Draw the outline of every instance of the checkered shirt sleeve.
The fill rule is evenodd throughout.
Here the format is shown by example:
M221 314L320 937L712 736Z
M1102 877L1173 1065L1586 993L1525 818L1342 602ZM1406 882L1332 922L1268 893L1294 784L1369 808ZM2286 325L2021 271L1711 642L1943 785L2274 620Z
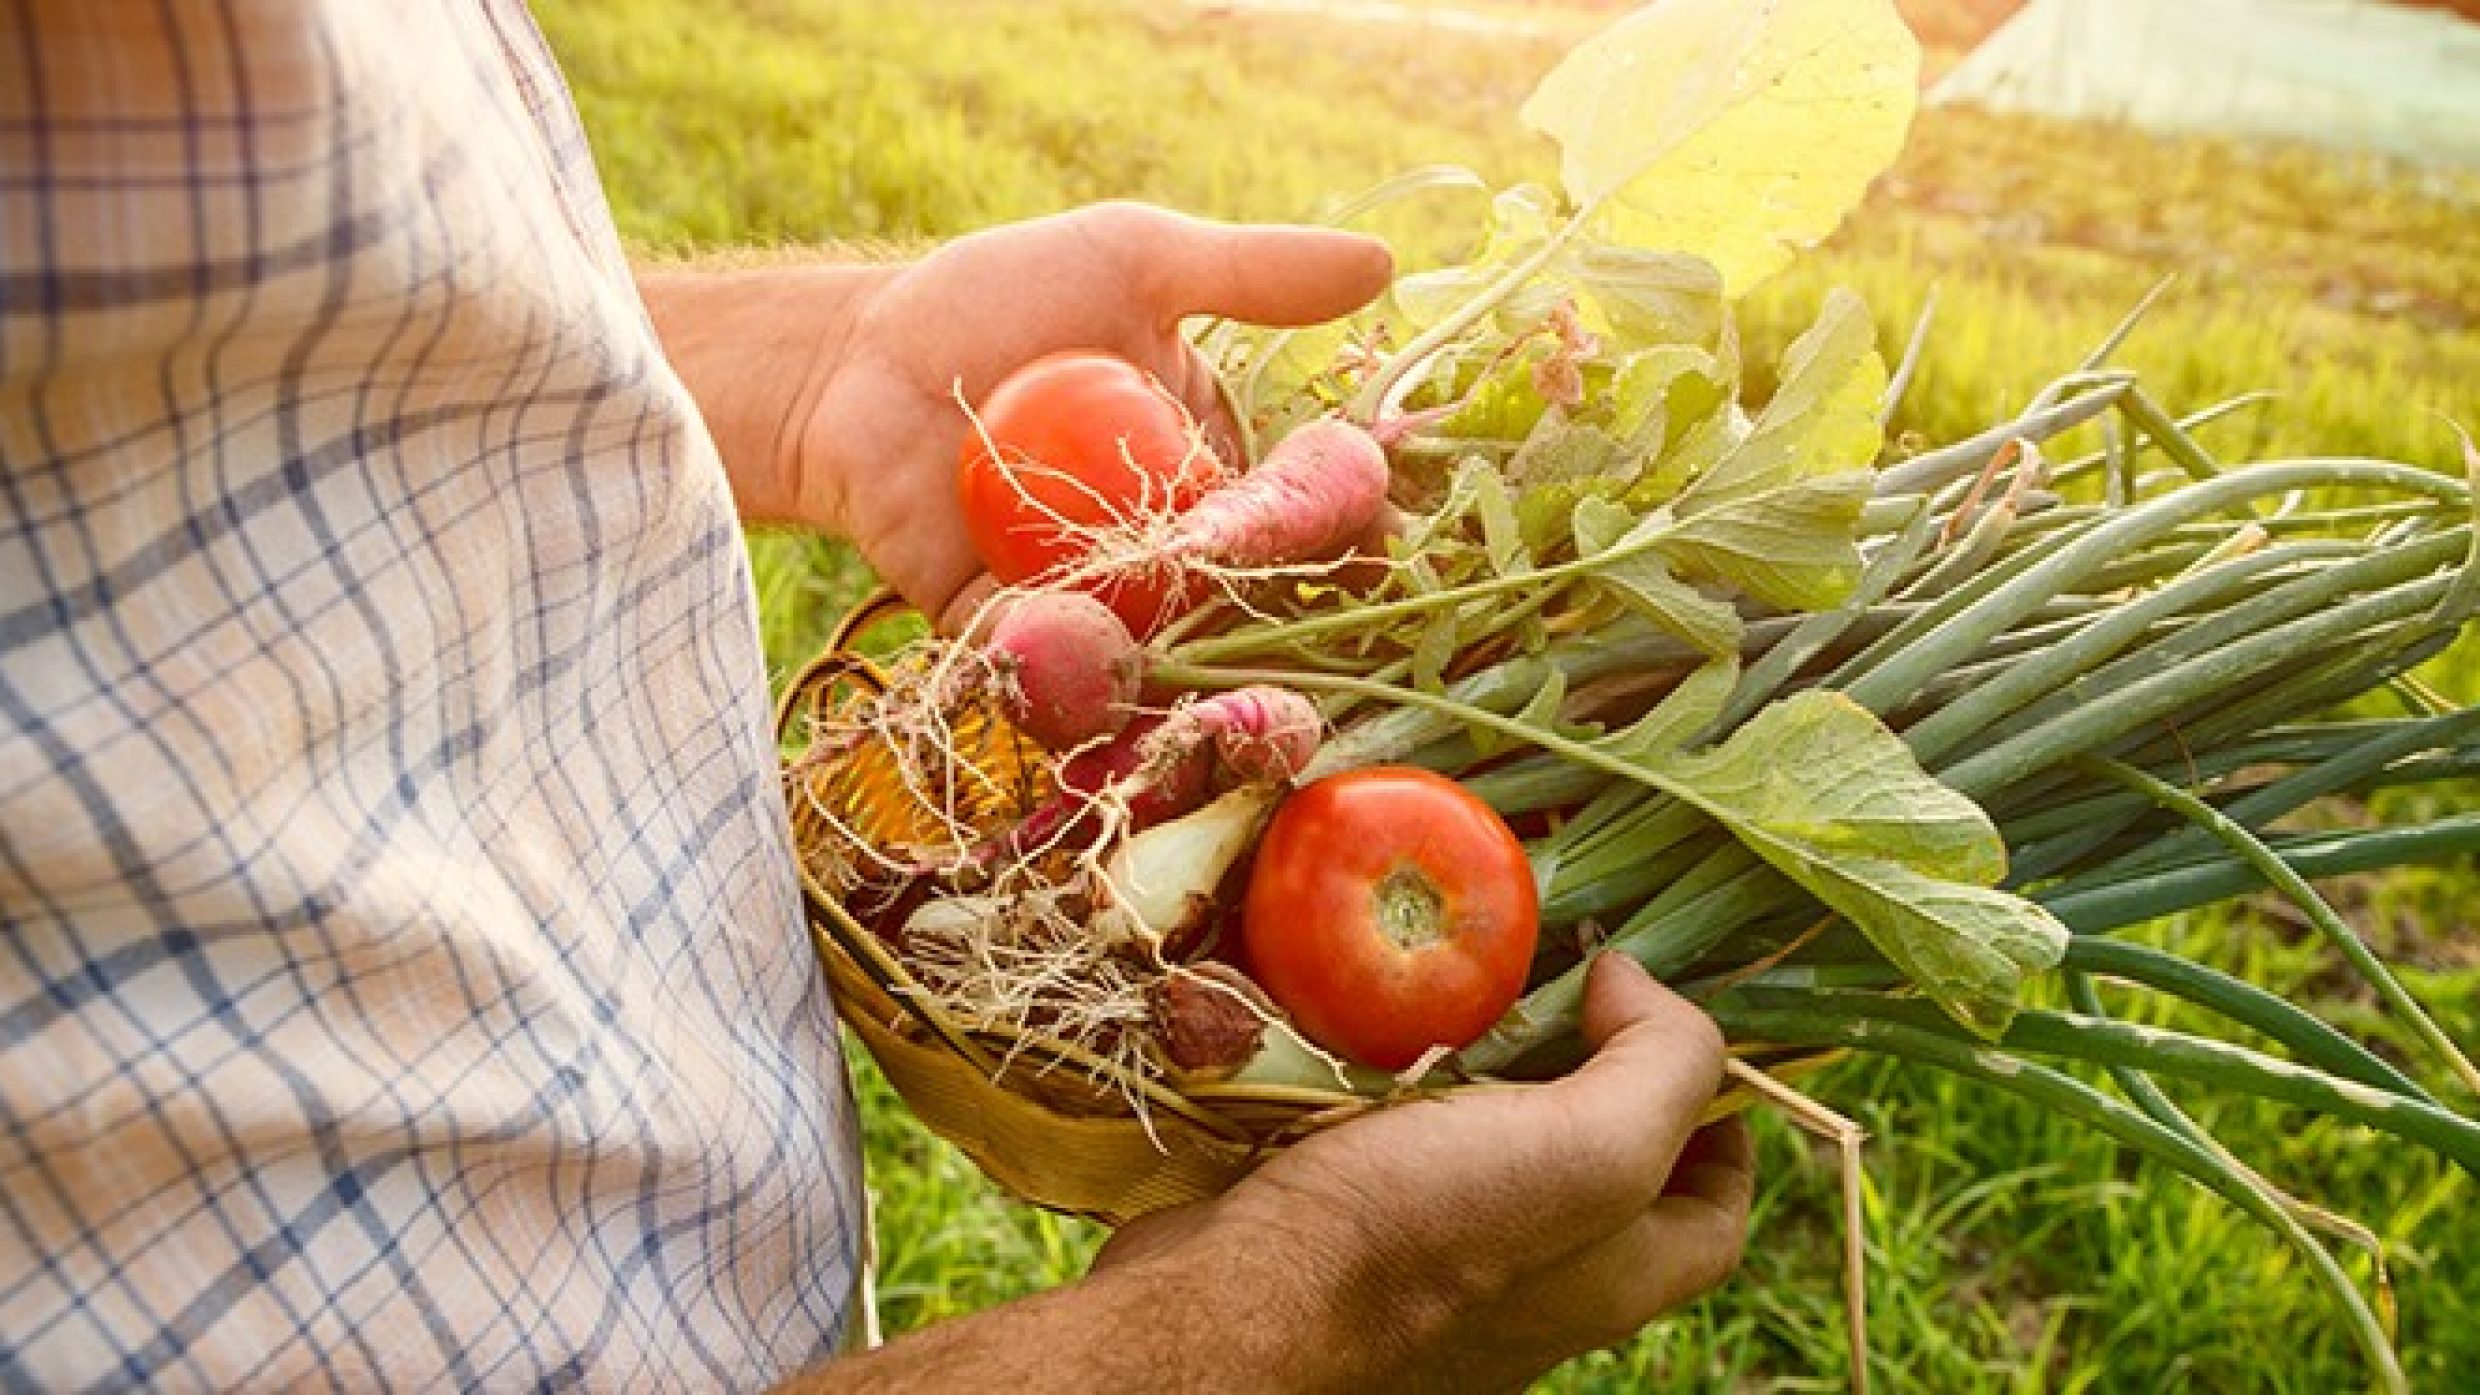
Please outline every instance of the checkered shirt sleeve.
M832 1351L850 1309L860 1222L852 1115L827 1002L802 938L745 557L719 461L637 300L563 85L517 0L0 0L0 1375L0 1388L751 1386Z

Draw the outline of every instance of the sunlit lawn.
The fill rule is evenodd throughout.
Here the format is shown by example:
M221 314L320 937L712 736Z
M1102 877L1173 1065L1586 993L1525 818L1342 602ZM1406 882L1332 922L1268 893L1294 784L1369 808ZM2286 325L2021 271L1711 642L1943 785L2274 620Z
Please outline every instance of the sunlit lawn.
M1179 4L854 0L543 0L537 7L570 69L626 234L651 255L760 245L864 242L888 249L1101 197L1142 196L1225 217L1289 217L1421 162L1464 162L1498 182L1547 175L1549 161L1511 112L1553 53L1542 44L1210 13ZM2215 428L2207 442L2231 460L2289 453L2386 455L2443 465L2454 460L2447 419L2480 417L2480 183L1939 112L1873 205L1835 243L1746 307L1760 362L1830 284L1851 284L1876 306L1890 353L1936 290L1935 346L1900 424L1933 439L1975 430L2077 359L2163 273L2182 280L2124 357L2172 401L2192 407L2270 385L2282 398ZM1819 1080L1821 1097L1868 1126L1876 1373L1886 1389L2336 1390L2365 1384L2347 1339L2290 1259L2226 1208L2057 1118L1934 1077L1859 1063ZM1721 1294L1627 1347L1568 1367L1557 1388L1838 1386L1844 1379L1832 1174L1822 1153L1771 1123L1761 1130L1764 1188L1747 1272ZM2446 1390L2480 1370L2480 1234L2471 1182L2353 1130L2202 1101L2197 1110L2280 1182L2369 1221L2390 1239L2408 1362L2422 1388ZM1001 1201L953 1151L923 1135L863 1069L887 1321L900 1330L1074 1277L1097 1239L1091 1230ZM2480 1034L2480 890L2463 867L2358 882L2337 897L2462 1037ZM2280 913L2256 907L2176 919L2151 931L2393 1041L2365 996ZM767 635L779 673L806 656L867 574L831 543L757 539ZM1477 211L1447 203L1387 226L1409 258L1442 254ZM2431 673L2460 699L2480 698L2480 659L2468 644Z

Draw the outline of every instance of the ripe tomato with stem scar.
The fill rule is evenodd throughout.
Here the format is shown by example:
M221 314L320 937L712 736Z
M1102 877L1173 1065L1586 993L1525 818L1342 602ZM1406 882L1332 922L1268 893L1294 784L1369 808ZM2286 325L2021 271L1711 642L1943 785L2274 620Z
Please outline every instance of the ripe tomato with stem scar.
M1285 800L1260 842L1245 896L1242 932L1248 964L1259 982L1312 1042L1354 1063L1386 1070L1405 1069L1434 1047L1460 1048L1478 1038L1510 1008L1522 991L1538 935L1538 892L1520 840L1488 805L1449 779L1415 767L1374 767L1318 780Z

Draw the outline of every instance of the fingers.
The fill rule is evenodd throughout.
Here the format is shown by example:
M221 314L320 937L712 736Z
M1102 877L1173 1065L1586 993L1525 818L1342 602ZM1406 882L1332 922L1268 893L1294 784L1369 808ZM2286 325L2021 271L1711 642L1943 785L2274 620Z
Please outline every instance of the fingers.
M1682 1149L1664 1189L1664 1198L1700 1202L1744 1219L1753 1202L1755 1175L1753 1142L1744 1118L1736 1115L1701 1128Z
M1391 252L1375 238L1340 230L1296 225L1227 224L1197 219L1158 209L1135 209L1112 205L1104 216L1127 220L1143 288L1170 319L1208 314L1273 326L1310 325L1342 316L1368 303L1386 287L1394 272Z
M1154 355L1160 377L1197 420L1218 456L1236 466L1241 435L1210 364L1180 338L1179 322L1191 316L1212 315L1262 325L1301 326L1335 319L1362 307L1383 291L1393 276L1393 257L1383 242L1361 234L1304 225L1220 223L1142 204L1112 203L1083 210L1084 231L1129 269L1132 299L1155 318L1153 330L1165 337L1168 347Z
M1735 1118L1706 1128L1691 1141L1673 1172L1669 1189L1649 1210L1635 1237L1641 1255L1632 1265L1635 1282L1621 1289L1619 1299L1637 1310L1620 1316L1635 1326L1720 1286L1737 1270L1743 1256L1754 1189L1753 1154L1744 1123Z
M1560 1357L1625 1341L1650 1322L1720 1285L1736 1270L1743 1253L1753 1178L1746 1130L1734 1120L1700 1131L1683 1149L1670 1191L1645 1208L1616 1218L1588 1244L1530 1272L1508 1289L1504 1305L1487 1319L1493 1328Z
M1553 1292L1537 1295L1535 1302L1551 1301L1589 1328L1578 1335L1595 1346L1623 1341L1651 1321L1720 1286L1737 1270L1745 1248L1748 1204L1754 1190L1745 1128L1733 1120L1702 1131L1683 1154L1682 1172L1691 1172L1694 1190L1666 1194L1630 1225L1559 1267Z
M1737 1269L1744 1247L1755 1188L1753 1147L1744 1121L1735 1117L1702 1129L1683 1150L1661 1198L1648 1211L1653 1221L1672 1237L1673 1274L1678 1291L1661 1299L1666 1307L1717 1287Z
M999 589L997 580L986 571L976 574L954 593L935 617L938 633L957 639L972 642L982 637L976 631L986 629L989 618L983 612Z
M1636 1209L1657 1197L1722 1080L1724 1049L1721 1034L1709 1017L1661 985L1625 954L1603 953L1590 968L1584 1007L1584 1031L1596 1053L1578 1070L1544 1088L1576 1136L1570 1154L1600 1175L1576 1179L1608 1204Z

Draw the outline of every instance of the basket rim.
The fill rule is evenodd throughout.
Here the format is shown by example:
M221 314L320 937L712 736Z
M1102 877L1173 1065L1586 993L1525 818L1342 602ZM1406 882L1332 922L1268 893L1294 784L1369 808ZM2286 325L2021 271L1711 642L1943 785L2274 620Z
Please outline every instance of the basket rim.
M834 946L911 1019L967 1060L996 1085L1013 1073L1033 1077L1063 1068L1094 1079L1108 1066L1094 1054L1038 1031L966 1028L940 1009L879 939L821 887L805 865L799 876L816 933L832 937ZM1160 1078L1129 1082L1140 1090L1146 1106L1235 1142L1259 1142L1263 1135L1224 1116L1212 1107L1217 1102L1287 1106L1308 1114L1369 1105L1367 1098L1339 1091L1330 1095L1291 1087L1251 1086L1210 1095Z

